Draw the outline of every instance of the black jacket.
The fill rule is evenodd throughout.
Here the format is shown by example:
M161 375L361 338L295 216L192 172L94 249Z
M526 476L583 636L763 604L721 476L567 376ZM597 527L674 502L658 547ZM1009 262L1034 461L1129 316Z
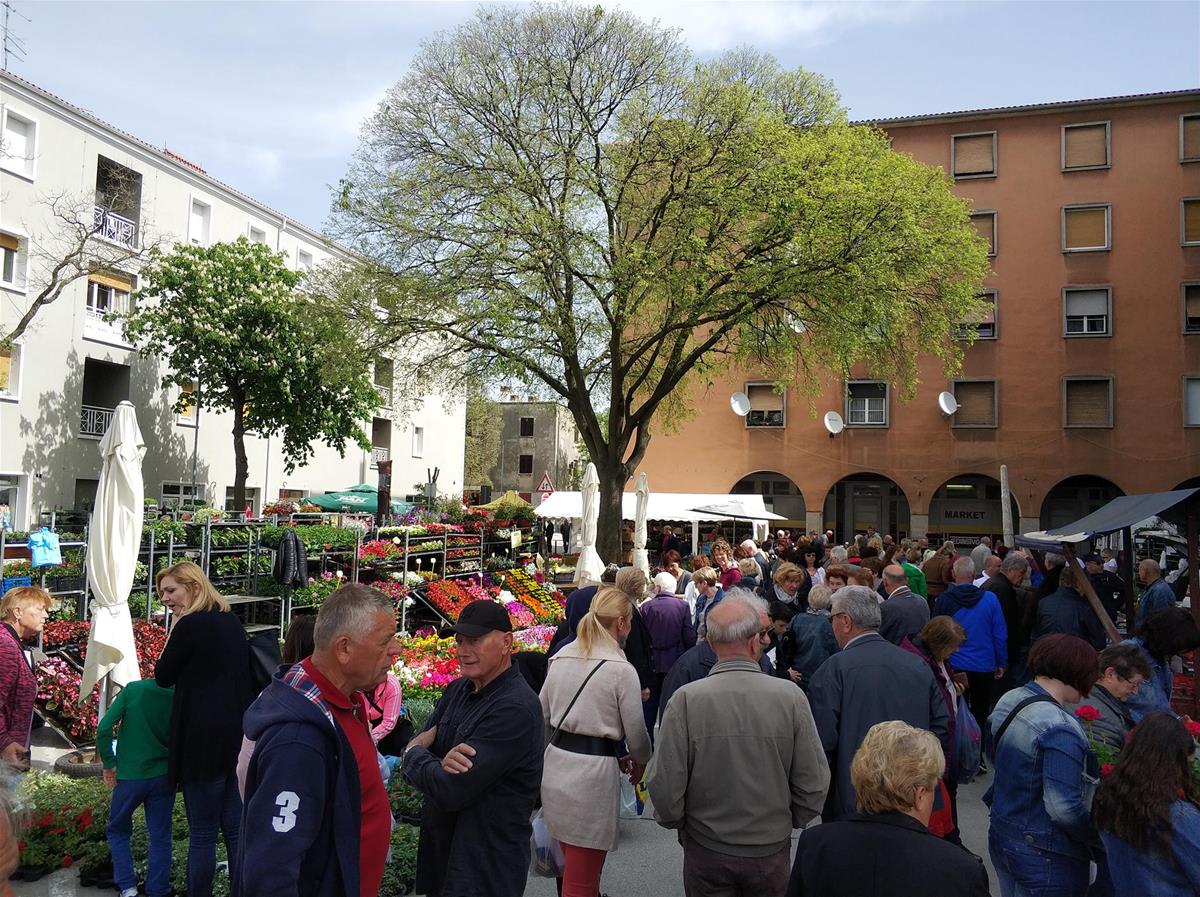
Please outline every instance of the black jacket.
M671 696L680 688L689 683L706 677L716 662L716 654L706 640L698 643L683 653L672 667L663 683L659 701L659 718L661 719ZM773 676L775 671L774 665L763 655L759 660L759 665L763 672Z
M273 579L278 583L285 586L299 588L306 586L308 582L307 557L304 545L293 529L289 528L282 535L276 555L273 571Z
M1115 624L1119 612L1124 609L1125 599L1125 583L1123 579L1114 573L1104 570L1099 573L1089 577L1094 590L1110 618ZM1184 597L1177 592L1177 599Z
M1031 593L1027 589L1015 587L1003 573L996 573L981 587L985 591L990 591L997 596L1005 621L1007 629L1008 657L1010 662L1018 656L1018 651L1028 646L1032 627L1036 615Z
M1074 589L1064 586L1051 595L1041 600L1038 607L1038 620L1033 632L1033 641L1054 633L1064 633L1082 638L1099 651L1107 645L1107 633L1087 599Z
M786 897L989 897L988 875L982 861L964 848L933 835L918 821L904 814L890 812L879 814L856 814L843 821L828 823L806 830L800 838Z

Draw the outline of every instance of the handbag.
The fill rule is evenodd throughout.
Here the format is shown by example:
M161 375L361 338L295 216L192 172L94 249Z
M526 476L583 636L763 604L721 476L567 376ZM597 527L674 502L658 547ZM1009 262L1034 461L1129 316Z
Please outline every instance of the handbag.
M978 773L981 765L982 755L982 730L969 709L964 697L959 695L956 719L956 738L955 781L964 784L972 782Z

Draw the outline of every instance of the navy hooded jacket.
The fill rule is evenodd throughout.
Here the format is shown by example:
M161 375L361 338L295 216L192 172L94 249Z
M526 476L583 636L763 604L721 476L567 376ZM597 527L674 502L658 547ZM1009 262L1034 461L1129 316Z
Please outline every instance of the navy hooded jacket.
M290 668L283 666L243 716L245 736L257 743L247 770L240 842L241 897L341 897L358 894L361 811L358 769L352 748L336 722L315 702L282 679Z
M958 583L946 589L936 600L932 616L945 615L953 617L966 631L967 640L950 658L951 664L958 670L977 672L991 672L1008 666L1007 643L1007 627L999 601L995 594L968 583Z

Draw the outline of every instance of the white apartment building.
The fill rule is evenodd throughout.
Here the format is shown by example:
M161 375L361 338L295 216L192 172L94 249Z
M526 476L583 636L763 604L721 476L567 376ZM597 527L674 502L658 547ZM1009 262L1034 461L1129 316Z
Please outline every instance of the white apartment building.
M118 269L98 269L70 284L55 302L42 308L25 334L10 351L0 350L0 526L25 530L43 510L88 508L94 498L100 466L97 445L118 402L132 400L147 447L143 470L147 497L186 498L192 493L194 455L199 496L215 504L231 503L234 472L231 414L203 410L177 415L173 409L179 393L159 386L163 370L159 360L140 356L103 317L108 311L126 309L137 284L137 261ZM208 176L198 165L137 139L25 81L0 70L0 333L7 333L35 298L46 276L45 255L61 243L62 225L50 211L53 197L72 199L112 245L143 245L151 241L207 243L246 237L282 252L297 270L308 270L347 252L325 237ZM344 456L321 444L307 466L285 474L281 439L247 438L249 461L248 495L256 511L278 498L296 498L377 480L376 460L393 459L392 495L403 498L434 467L440 468L439 493L462 493L466 405L427 394L412 412L392 411L393 362L380 357L373 372L383 405L363 427L374 447L370 452L349 443ZM110 200L116 182L126 185L118 202Z

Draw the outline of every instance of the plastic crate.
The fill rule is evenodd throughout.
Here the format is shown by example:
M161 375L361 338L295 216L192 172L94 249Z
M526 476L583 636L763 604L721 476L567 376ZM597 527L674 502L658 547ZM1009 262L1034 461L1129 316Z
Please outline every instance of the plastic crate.
M8 577L0 580L0 596L6 593L11 589L19 587L27 587L32 585L32 577Z

